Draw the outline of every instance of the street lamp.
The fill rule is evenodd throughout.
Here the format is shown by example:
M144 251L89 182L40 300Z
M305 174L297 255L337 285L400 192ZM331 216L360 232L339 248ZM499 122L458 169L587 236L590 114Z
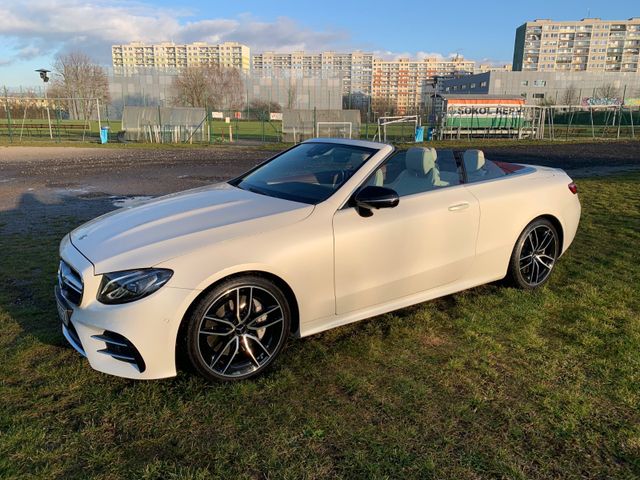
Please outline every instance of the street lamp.
M46 83L50 80L48 74L50 71L43 68L35 70L39 75L42 80L44 84L44 94L47 113L49 131L50 133L50 138L53 139L52 130L48 100L46 87Z

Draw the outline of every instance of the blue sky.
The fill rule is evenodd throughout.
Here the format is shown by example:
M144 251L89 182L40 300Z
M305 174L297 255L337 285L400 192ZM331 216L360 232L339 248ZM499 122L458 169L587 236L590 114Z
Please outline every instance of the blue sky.
M563 20L584 18L588 15L605 19L623 19L640 15L640 1L625 0L593 1L558 0L538 0L534 2L459 0L448 2L432 2L405 0L389 1L369 0L365 2L328 0L311 2L283 0L223 0L184 0L178 8L175 1L147 1L126 2L119 0L90 3L80 0L8 0L0 3L0 86L26 86L38 84L33 69L51 66L56 53L74 49L84 50L102 63L109 64L110 44L136 40L151 41L173 40L177 42L201 40L211 42L234 40L249 44L253 51L304 49L309 51L362 49L390 57L434 53L446 56L455 52L478 61L511 62L515 28L525 21L540 18Z

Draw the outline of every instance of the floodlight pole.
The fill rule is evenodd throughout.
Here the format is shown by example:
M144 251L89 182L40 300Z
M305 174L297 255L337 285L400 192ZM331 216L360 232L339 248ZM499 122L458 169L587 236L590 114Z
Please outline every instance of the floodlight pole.
M46 84L50 78L46 75L51 71L44 69L40 69L35 71L40 74L40 77L43 81L43 85L45 102L47 114L49 131L50 133L50 139L53 139L51 121L50 117L50 113L48 99L46 87Z
M50 116L50 112L46 87L45 83L43 87L44 89L44 93L46 108L48 121L48 125L50 134L50 139L53 139L51 121Z

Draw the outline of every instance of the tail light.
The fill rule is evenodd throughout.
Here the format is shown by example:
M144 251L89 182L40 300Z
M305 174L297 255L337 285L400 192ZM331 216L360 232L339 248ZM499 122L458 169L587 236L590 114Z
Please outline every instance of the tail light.
M578 187L576 183L572 182L568 184L568 187L571 192L571 193L576 194L578 193Z

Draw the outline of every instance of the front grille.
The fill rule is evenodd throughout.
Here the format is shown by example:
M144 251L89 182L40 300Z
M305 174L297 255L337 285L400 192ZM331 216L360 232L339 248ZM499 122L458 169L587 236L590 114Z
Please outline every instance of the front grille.
M82 299L83 291L83 284L81 276L63 260L61 260L58 271L58 284L62 294L67 300L75 305L79 305Z
M145 371L146 367L145 363L136 347L125 337L114 332L109 331L105 331L100 335L93 335L91 338L104 342L107 348L97 351L100 353L108 355L115 359L135 365L141 373Z

